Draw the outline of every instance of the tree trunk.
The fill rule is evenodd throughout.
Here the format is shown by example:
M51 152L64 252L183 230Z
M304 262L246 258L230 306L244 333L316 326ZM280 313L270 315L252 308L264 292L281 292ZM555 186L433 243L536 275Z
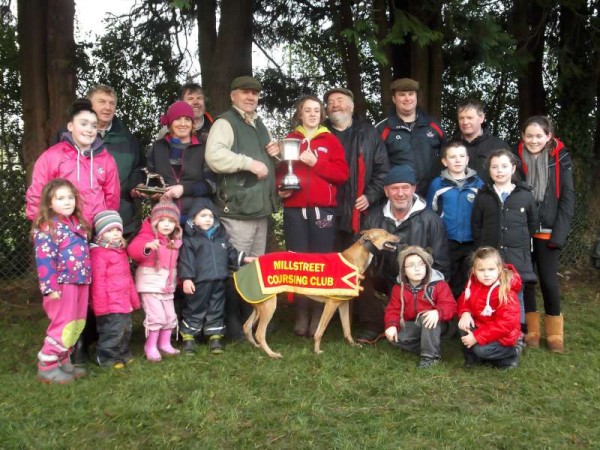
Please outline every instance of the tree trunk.
M519 102L519 124L523 123L527 118L533 115L546 114L546 93L543 83L543 72L545 37L545 32L547 24L548 9L537 3L533 3L527 0L515 0L511 14L512 18L512 33L517 42L517 57L531 60L519 71L518 80Z
M364 117L367 111L366 100L362 89L360 56L356 44L341 34L345 30L352 30L354 27L352 8L354 4L354 0L342 0L336 5L337 2L332 2L332 19L338 42L338 47L343 61L346 83L345 87L352 91L354 95L354 108L356 113Z
M36 158L49 146L50 138L67 120L69 106L73 100L75 92L75 74L74 63L75 45L73 36L74 0L18 0L18 40L20 52L24 130L23 135L23 158L29 175Z
M235 77L243 75L252 75L252 30L253 4L252 0L223 0L218 11L216 0L195 0L198 26L199 51L201 68L202 84L211 101L209 106L212 115L218 115L230 107L229 89L231 82ZM216 28L217 14L219 14L219 29Z
M408 77L418 80L420 87L418 98L419 105L432 116L440 118L441 114L441 100L443 65L441 41L437 41L425 46L420 46L415 43L411 36L406 35L407 43L396 47L393 53L394 60L395 78ZM438 30L442 29L441 14L442 3L437 0L430 2L409 2L405 0L399 0L394 3L395 8L400 9L420 20L423 24L433 30Z
M383 45L381 43L387 35L388 31L391 26L387 18L387 9L389 2L386 0L373 0L373 15L377 30L376 37L380 49L387 61L386 65L379 63L379 72L381 100L381 108L380 112L385 116L392 107L390 86L392 79L392 72L391 68L392 56L391 48L389 44Z

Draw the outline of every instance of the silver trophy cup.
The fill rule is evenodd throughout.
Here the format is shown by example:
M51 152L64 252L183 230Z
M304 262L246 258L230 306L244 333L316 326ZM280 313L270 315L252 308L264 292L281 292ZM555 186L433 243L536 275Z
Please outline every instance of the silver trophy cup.
M283 177L282 182L279 188L282 190L297 190L301 189L299 179L293 172L293 161L299 160L301 139L287 138L282 140L281 145L281 149L282 159L288 163L288 173Z

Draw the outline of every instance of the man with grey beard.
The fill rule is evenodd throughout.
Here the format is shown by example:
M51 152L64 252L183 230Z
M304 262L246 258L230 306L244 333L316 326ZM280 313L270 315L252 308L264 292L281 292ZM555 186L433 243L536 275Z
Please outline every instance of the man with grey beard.
M337 218L336 251L342 251L353 243L355 235L361 230L361 223L368 210L378 206L384 198L383 182L390 168L386 148L377 131L370 122L354 114L354 95L349 89L336 88L328 91L323 98L327 108L328 119L325 124L328 128L342 143L349 168L349 180L337 188ZM369 277L363 281L364 292L353 302L354 313L361 327L370 322L370 317L381 309L379 306L380 300L376 295ZM357 342L373 343L372 331L366 328L357 335Z
M324 99L327 109L328 118L325 123L327 127L342 143L349 168L349 178L347 182L337 188L337 227L336 250L340 251L352 244L354 235L360 230L361 218L367 213L367 209L384 198L383 181L389 169L389 163L386 148L375 128L368 120L359 118L354 112L354 96L350 90L343 88L334 88L325 93Z

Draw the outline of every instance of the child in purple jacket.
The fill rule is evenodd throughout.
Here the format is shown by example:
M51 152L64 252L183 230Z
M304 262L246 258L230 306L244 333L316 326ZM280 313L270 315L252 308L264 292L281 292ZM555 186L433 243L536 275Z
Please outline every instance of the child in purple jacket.
M40 207L33 223L32 231L37 269L41 291L43 295L43 307L50 321L43 346L38 355L38 370L37 379L43 383L64 384L86 374L85 370L72 366L69 357L73 347L85 325L88 303L91 268L88 244L89 226L82 217L81 202L77 189L69 180L59 178L50 181L43 187L40 197Z

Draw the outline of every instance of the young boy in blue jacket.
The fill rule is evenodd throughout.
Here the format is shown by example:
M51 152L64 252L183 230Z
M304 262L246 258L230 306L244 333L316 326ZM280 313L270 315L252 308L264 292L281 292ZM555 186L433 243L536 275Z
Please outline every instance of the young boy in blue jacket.
M427 198L427 206L440 215L446 228L449 242L451 269L449 283L453 294L457 299L464 289L468 277L469 263L469 257L474 250L471 226L471 215L475 197L484 183L475 171L468 167L469 158L466 147L461 142L453 142L444 147L441 160L445 168L438 177L433 180L429 188Z

